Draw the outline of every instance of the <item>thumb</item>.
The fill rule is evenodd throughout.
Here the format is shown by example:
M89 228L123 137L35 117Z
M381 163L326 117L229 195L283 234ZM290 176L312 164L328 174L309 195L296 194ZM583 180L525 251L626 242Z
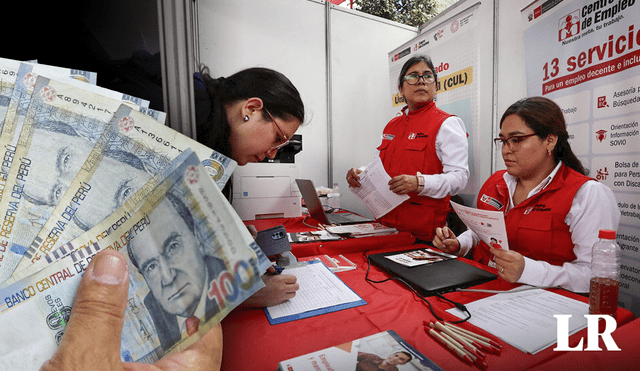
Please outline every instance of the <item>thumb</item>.
M79 286L68 324L58 350L52 359L44 365L43 370L80 370L90 366L93 370L116 370L121 368L120 353L121 337L128 292L128 267L123 255L111 249L107 249L100 252L94 257L88 266Z

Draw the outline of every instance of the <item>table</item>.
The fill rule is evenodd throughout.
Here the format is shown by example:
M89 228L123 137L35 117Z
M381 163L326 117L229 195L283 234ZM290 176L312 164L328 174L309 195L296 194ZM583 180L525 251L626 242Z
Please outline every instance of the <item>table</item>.
M398 282L393 281L377 284L366 282L364 278L368 266L365 254L412 248L413 239L402 233L397 235L338 241L296 244L291 248L297 257L322 254L334 255L340 253L357 265L357 269L336 274L365 301L366 305L277 325L270 325L262 309L236 309L222 321L224 335L223 370L276 370L280 361L336 345L376 333L392 329L418 350L445 370L478 370L475 366L467 365L424 332L423 321L435 320L425 303ZM501 355L487 355L486 362L491 370L505 370L550 369L545 366L551 362L560 362L563 356L572 357L571 352L556 352L550 347L534 355L526 354L504 343ZM282 224L291 232L309 230L297 217L293 219L249 222L259 230ZM445 294L446 297L464 304L491 295L484 293L456 292ZM431 296L429 301L438 315L446 320L458 320L445 311L452 305ZM500 279L476 286L476 288L506 290L519 286ZM627 310L620 308L618 314L619 331L625 328L624 324L632 321L636 317ZM382 280L389 274L371 265L369 275L372 280ZM631 333L621 338L620 347L636 346ZM586 329L570 337L570 346L575 346L582 337L586 337ZM563 290L554 290L559 293L586 302L588 298ZM464 322L460 326L490 337L494 336ZM477 262L467 261L472 264L480 266Z

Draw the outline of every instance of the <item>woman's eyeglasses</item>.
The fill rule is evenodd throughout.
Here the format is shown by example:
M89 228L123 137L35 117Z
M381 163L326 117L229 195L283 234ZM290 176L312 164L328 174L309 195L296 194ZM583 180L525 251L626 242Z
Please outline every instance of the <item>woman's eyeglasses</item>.
M506 144L510 150L514 151L517 150L521 142L525 139L532 136L536 135L534 132L533 134L513 136L509 137L505 139L499 138L495 138L494 141L495 146L500 150Z
M280 133L280 137L277 141L281 143L271 148L269 151L278 150L288 144L290 140L279 126L274 118L269 111L265 108L265 110L276 127Z
M435 81L435 76L433 73L429 72L422 75L420 75L416 73L412 73L404 76L404 80L409 84L411 85L415 85L419 83L420 79L422 78L425 83L430 84L434 83Z

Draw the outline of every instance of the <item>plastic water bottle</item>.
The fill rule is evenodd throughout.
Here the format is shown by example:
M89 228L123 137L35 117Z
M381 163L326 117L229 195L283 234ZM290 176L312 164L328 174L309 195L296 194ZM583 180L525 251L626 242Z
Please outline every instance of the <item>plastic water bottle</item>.
M599 230L599 241L594 244L592 251L591 276L589 298L589 314L607 314L616 317L618 302L620 281L619 283L620 249L616 242L616 232L612 230Z
M339 187L338 182L334 182L333 184L332 193L339 193L340 191L339 192Z

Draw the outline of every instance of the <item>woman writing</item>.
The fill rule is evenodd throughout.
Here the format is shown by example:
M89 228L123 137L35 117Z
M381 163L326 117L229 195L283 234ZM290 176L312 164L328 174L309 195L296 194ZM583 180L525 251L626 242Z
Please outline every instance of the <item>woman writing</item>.
M435 105L434 98L436 94L437 76L432 62L429 57L417 55L411 58L402 66L398 81L398 88L408 104L402 110L402 115L391 120L383 130L382 142L378 148L380 158L386 171L392 178L389 183L389 189L396 194L408 194L410 198L381 218L380 223L410 232L418 239L416 242L430 243L435 235L435 228L445 224L447 215L450 210L449 202L450 196L458 193L466 186L469 174L468 165L468 147L466 130L462 120L439 109ZM346 177L350 187L360 187L359 176L361 169L351 168Z
M492 248L480 240L474 232L469 230L457 237L446 227L438 228L433 244L443 251L463 256L473 249L473 259L489 265L494 256L499 276L508 281L540 286L561 286L575 292L589 292L591 254L592 245L598 240L598 230L603 229L617 229L620 215L613 192L606 186L586 176L585 170L570 148L566 126L561 109L551 100L541 97L533 97L518 101L508 108L501 118L499 138L494 139L495 143L501 150L506 169L495 173L482 186L477 199L477 208L487 210L498 210L504 212L509 246L509 251Z
M285 146L304 120L304 106L296 88L282 73L266 68L249 68L236 73L226 78L222 77L214 79L209 75L207 67L203 67L195 79L197 137L198 141L219 152L237 161L241 166L251 162L258 162L267 157L274 158L279 148ZM268 275L261 276L266 286L245 301L242 305L265 307L279 304L286 301L294 296L299 287L294 275ZM230 181L222 192L230 199Z

